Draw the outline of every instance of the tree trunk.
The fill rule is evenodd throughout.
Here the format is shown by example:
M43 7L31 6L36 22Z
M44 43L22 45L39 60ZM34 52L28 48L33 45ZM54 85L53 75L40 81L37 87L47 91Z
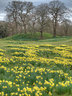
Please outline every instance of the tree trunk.
M24 31L25 35L27 32L26 27L26 23L25 25L23 21Z
M35 34L35 22L33 22L33 31Z
M53 20L53 29L54 33L53 31L53 37L56 37L56 33L57 27L57 20L55 18L55 23Z
M54 30L53 37L56 37L56 26L54 26Z
M18 30L17 31L18 27L17 20L16 18L14 19L15 25L15 34L19 32L17 32Z
M26 23L24 26L24 30L25 34L27 33L26 28Z
M40 38L43 39L43 30L41 28L40 33Z
M16 33L18 33L18 31L17 28L18 30L17 22L16 23Z

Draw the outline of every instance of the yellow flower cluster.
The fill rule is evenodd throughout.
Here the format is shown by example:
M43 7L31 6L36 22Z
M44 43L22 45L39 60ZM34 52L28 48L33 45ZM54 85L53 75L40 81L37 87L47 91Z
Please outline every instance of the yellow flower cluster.
M5 50L1 49L0 50L0 96L51 96L55 94L64 94L68 92L70 94L72 94L71 92L72 86L72 74L71 76L72 68L72 48L71 46L63 45L59 46L55 46L47 44L43 45L44 44L40 45L41 44L37 45L33 44L32 45L22 44L24 45L20 44L22 45L9 45L9 48ZM61 90L62 88L62 92Z

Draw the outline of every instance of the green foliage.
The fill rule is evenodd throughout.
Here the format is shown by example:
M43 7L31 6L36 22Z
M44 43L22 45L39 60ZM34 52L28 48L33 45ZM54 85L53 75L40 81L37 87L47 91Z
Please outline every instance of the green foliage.
M0 24L0 38L1 38L7 37L8 33L7 35L7 28L5 24L4 25Z

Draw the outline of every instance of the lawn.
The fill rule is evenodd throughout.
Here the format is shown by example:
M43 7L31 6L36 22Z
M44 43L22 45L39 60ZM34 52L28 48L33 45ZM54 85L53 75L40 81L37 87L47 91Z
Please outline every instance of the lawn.
M0 96L72 96L72 37L61 37L57 38L54 38L42 40L33 41L13 40L9 38L10 39L1 39L0 42Z

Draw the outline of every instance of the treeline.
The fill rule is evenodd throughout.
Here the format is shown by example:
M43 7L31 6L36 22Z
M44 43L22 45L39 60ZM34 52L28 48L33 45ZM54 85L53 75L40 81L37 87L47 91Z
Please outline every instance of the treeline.
M67 16L70 14L70 10L64 5L64 3L58 0L54 0L48 3L43 3L37 6L35 6L32 2L20 1L13 1L8 3L8 5L5 10L7 14L7 17L6 22L0 25L0 34L2 34L2 37L6 36L10 36L16 34L22 33L26 34L30 32L31 34L35 34L36 32L40 32L40 38L43 38L43 32L47 32L53 34L53 37L56 37L56 35L66 36L68 35L72 35L71 30L72 32L72 23L68 18L67 20Z

